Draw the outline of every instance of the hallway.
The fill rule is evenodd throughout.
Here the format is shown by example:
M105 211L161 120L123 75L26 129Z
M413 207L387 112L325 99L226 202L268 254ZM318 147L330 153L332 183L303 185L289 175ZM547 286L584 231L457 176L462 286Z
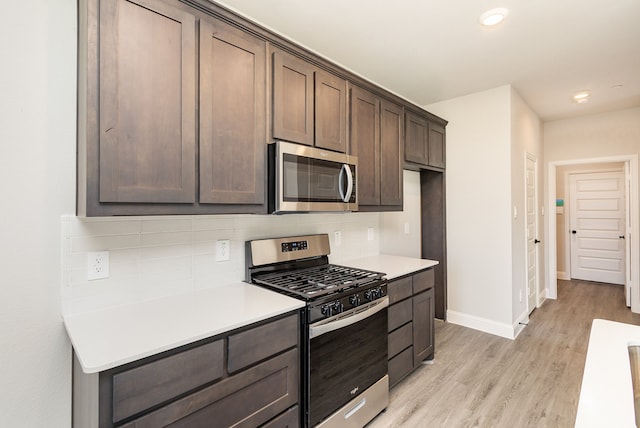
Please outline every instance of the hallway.
M531 314L529 324L516 340L510 340L449 323L437 322L436 327L436 352L433 364L425 364L392 390L388 409L371 423L367 428L410 427L573 427L579 398L582 375L592 320L598 318L640 325L640 314L633 314L626 308L622 286L580 281L568 281L558 280L558 300L548 300Z

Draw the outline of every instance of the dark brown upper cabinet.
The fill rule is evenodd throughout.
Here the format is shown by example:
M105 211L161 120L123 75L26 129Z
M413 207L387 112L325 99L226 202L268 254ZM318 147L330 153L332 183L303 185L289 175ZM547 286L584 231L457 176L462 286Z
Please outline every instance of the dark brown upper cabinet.
M199 194L201 203L228 204L263 204L265 200L265 190L266 112L266 42L219 21L203 19L200 24L200 183Z
M429 122L429 165L435 167L444 169L446 164L445 159L445 126L433 122Z
M411 162L423 165L428 165L428 147L428 124L427 119L411 112L407 112L406 117L405 155L405 160Z
M350 92L351 115L350 142L350 153L358 157L358 202L360 211L402 210L403 192L402 168L403 150L403 111L402 107L383 99L372 93L356 86L352 86Z
M108 1L87 0L79 2L81 28L79 50L78 214L87 216L238 213L266 213L267 71L267 47L264 39L173 0L120 0Z
M407 110L406 115L405 159L410 164L406 165L413 168L424 167L433 167L439 169L445 169L445 126L430 120L426 117Z
M272 56L273 64L273 138L317 147L340 152L346 152L347 105L346 98L347 86L345 80L322 70L312 64L294 56L278 50L273 50Z
M146 0L117 0L100 2L99 95L99 202L186 203L195 201L195 153L196 149L195 120L196 33L194 16L162 2Z

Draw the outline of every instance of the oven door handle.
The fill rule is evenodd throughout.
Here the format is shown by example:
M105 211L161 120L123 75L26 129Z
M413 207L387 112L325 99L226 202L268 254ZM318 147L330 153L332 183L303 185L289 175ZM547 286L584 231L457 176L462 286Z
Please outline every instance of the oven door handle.
M310 339L354 324L373 315L389 306L389 299L387 295L384 298L374 302L375 304L365 310L344 318L339 319L315 326L309 326L309 337Z

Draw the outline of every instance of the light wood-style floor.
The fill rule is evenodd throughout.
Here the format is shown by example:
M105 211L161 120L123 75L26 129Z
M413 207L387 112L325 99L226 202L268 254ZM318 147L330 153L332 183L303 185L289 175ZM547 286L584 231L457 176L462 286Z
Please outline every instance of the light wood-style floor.
M421 366L391 391L390 404L387 409L369 424L366 428L459 427L570 427L574 426L591 323L594 317L640 325L640 315L634 314L625 306L622 286L578 281L558 281L558 300L548 300L531 314L529 323L516 340L509 340L453 324L436 321L436 350L433 364Z

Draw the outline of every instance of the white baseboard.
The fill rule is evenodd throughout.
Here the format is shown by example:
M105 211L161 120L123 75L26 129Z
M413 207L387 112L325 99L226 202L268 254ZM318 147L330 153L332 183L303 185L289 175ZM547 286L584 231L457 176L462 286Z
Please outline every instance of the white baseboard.
M566 272L562 272L558 271L557 274L557 279L564 280L569 280L571 279L570 274L569 274Z
M507 324L499 323L495 321L450 310L447 310L447 321L459 325L510 339L515 339L516 333L514 326Z

